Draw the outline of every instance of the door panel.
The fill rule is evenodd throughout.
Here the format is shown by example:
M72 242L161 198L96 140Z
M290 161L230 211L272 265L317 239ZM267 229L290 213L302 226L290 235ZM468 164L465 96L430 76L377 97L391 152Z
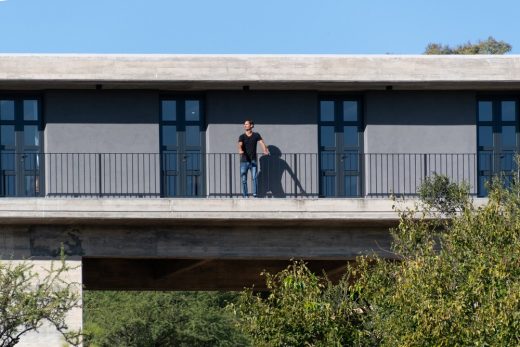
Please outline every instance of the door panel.
M361 175L362 131L362 125L360 111L360 99L328 98L320 101L319 132L320 154L320 187L322 196L352 197L361 196Z
M501 177L506 187L511 181L514 174L517 169L517 164L515 160L515 154L519 152L519 119L518 100L497 98L491 98L478 100L477 115L477 119L478 129L477 133L478 171L478 196L485 196L488 194L486 184L495 176Z
M43 170L42 165L41 142L42 130L39 101L37 98L28 98L18 97L0 99L0 196L43 196L42 177Z
M161 146L163 181L163 196L200 196L204 194L203 166L204 162L203 157L204 136L203 128L202 103L200 99L190 98L162 99L161 130Z

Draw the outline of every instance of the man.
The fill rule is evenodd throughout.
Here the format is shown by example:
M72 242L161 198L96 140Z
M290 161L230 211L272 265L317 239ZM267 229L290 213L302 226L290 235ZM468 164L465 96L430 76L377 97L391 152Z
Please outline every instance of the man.
M238 149L240 156L240 172L242 184L242 191L243 197L248 197L247 176L248 170L251 170L251 174L253 183L252 187L253 193L253 197L257 197L257 143L259 142L263 148L263 153L268 155L269 151L260 134L253 132L254 124L253 120L245 120L244 127L245 132L238 138Z

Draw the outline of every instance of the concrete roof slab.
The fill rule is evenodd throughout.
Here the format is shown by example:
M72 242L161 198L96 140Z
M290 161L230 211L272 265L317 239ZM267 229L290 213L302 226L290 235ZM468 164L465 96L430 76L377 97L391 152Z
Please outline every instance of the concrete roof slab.
M497 86L517 88L520 84L520 55L489 56L485 55L443 56L413 55L102 55L80 54L0 54L0 82L22 87L32 83L58 87L82 86L86 83L101 83L122 87L126 85L135 87L179 85L193 88L223 88L247 83L261 87L266 84L271 88L323 88L323 85L335 88L382 86L389 84L401 85L406 88L437 88L458 85L462 88Z

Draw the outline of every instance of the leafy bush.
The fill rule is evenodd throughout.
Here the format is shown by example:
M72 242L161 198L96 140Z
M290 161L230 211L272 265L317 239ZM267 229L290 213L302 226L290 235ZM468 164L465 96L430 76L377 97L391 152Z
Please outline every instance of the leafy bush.
M202 292L136 292L84 291L84 315L86 339L85 345L96 346L137 346L141 347L152 346L219 346L223 347L232 346L250 346L248 339L236 329L231 314L223 309L226 305L235 300L236 294L232 293Z

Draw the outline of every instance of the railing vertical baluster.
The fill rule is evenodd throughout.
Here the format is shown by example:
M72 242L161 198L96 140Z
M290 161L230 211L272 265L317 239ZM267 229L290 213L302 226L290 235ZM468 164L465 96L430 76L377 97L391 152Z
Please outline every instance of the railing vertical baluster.
M451 160L451 180L455 180L453 179L457 178L457 184L458 182L458 177L455 177L453 169L453 154L450 154Z
M100 197L103 196L103 184L102 173L103 175L102 168L102 153L99 153L98 156L98 176L99 195Z
M139 190L139 195L141 195L141 196L145 194L145 159L144 154L141 154L142 173L143 183L142 190Z
M427 176L428 167L427 160L428 162L428 158L427 154L423 154L422 163L422 175L421 184L423 183Z
M89 153L88 156L88 171L87 169L89 180L88 178L88 182L89 190L88 188L89 195L91 198L93 193L92 188L92 161L93 163L92 157L93 157L91 153Z
M445 154L445 176L448 176L448 155Z
M77 171L77 181L78 179L77 188L77 195L80 196L81 196L81 192L80 173L80 162L79 157L80 153L76 153Z
M377 181L376 182L376 196L379 196L379 189L381 188L382 191L383 187L383 182L384 176L383 163L382 154L376 154L376 160L375 164L377 167L377 157L379 157L379 159L380 163L378 168L381 172L381 175L377 175L376 180L378 180L378 177L381 176L381 181L379 185ZM379 186L380 184L380 187Z
M219 153L218 155L216 154L211 155L213 162L212 166L214 171L213 175L215 180L215 184L213 188L213 193L215 197L225 197L226 181L226 176L228 179L232 172L227 172L228 165L226 165L227 157ZM217 178L217 159L218 157L218 170L219 174ZM218 177L218 182L217 180Z
M397 189L399 193L401 196L404 194L403 189L401 185L401 162L402 156L401 154L397 153L397 175L398 181L397 179L398 184ZM403 177L405 176L403 172Z
M36 165L36 154L30 156L34 157L33 158L33 164L32 162L33 168L33 184L32 191L34 192L31 192L33 196L36 196L37 191L36 186L37 186Z
M108 160L108 179L107 184L109 185L105 188L108 192L107 196L109 196L109 197L114 193L112 190L112 153L107 153L106 160Z
M413 163L414 171L414 176L413 180L414 180L413 187L413 189L411 185L410 189L410 193L412 194L416 194L417 190L416 188L417 182L417 156L416 152L413 156L414 164Z
M229 174L229 193L230 197L233 197L233 161L232 163L233 158L233 154L229 153L228 157L229 167L228 166Z
M75 182L74 157L74 153L71 153L70 156L71 159L70 170L72 185L71 184L72 190L72 195L74 196L76 192L75 191Z
M318 155L316 152L315 154L311 154L310 157L312 167L310 173L311 171L311 191L317 195L315 196L319 196L319 182L317 182L319 175L319 168ZM315 185L314 186L315 179L317 184Z
M63 190L63 195L66 196L70 194L69 189L69 177L68 162L69 162L67 153L64 154L65 158L65 164L62 164L62 166L65 165L64 168L65 181L64 179L63 181L63 185L64 183L65 187Z
M83 187L81 190L81 183L80 185L81 195L85 195L86 197L86 183L85 162L85 158L86 154L83 154L82 152L81 157L83 160L83 180L82 178ZM81 171L81 170L82 169L78 170ZM81 158L80 161L81 163ZM81 168L81 165L80 166Z
M154 183L153 188L154 186L153 192L153 196L157 197L158 186L157 185L157 163L158 155L156 154L152 154L154 159L153 164L153 171Z
M394 155L393 153L389 155L387 154L386 162L387 168L387 181L388 179L388 174L390 174L390 178L392 183L391 187L392 193L394 193L395 195L395 190L393 172L393 168L392 166L392 171L390 171L390 166L393 165L393 155ZM389 163L390 157L392 158L391 160L391 164Z
M224 197L226 192L225 193L226 185L226 179L230 178L228 176L231 174L227 172L228 165L227 164L227 158L220 153L208 154L208 159L211 163L212 173L214 183L212 189L208 191L214 197Z
M215 158L220 156L216 155L218 154L212 155L208 153L205 154L207 165L207 171L209 175L206 179L208 183L207 193L207 197L216 196L217 190L220 190L220 185L222 172L221 167L221 163L218 164L219 169L217 171L217 166ZM218 184L217 183L217 172L219 173Z
M371 154L367 153L362 155L365 157L365 162L367 166L365 176L366 182L365 184L366 188L365 195L369 198L372 194L372 165Z
M52 168L52 161L54 161L54 188L52 189L50 189L49 193L52 192L53 192L57 195L58 188L57 185L58 184L57 161L55 156L57 155L51 153L49 154L50 162L49 169L50 167L49 175L51 175L49 178L50 185L52 186L52 173L53 175Z
M129 158L129 153L126 153L125 157L126 175L126 194L130 196L131 196L131 189L129 184L130 182L130 178L132 175L132 173L129 166L130 161Z
M117 155L119 158L119 168L120 172L119 175L115 175L118 177L119 177L119 193L121 196L125 196L125 194L123 192L123 188L122 184L123 180L122 159L122 155L123 154L119 153ZM116 187L117 185L117 180L116 182Z
M135 184L134 180L135 176L134 159L135 154L133 153L131 153L131 166L132 178L130 188L131 186L130 195L134 194L135 188Z
M409 177L408 182L408 194L412 195L411 183L412 177L412 170L411 161L412 156L411 155L407 155L408 161L408 173Z

